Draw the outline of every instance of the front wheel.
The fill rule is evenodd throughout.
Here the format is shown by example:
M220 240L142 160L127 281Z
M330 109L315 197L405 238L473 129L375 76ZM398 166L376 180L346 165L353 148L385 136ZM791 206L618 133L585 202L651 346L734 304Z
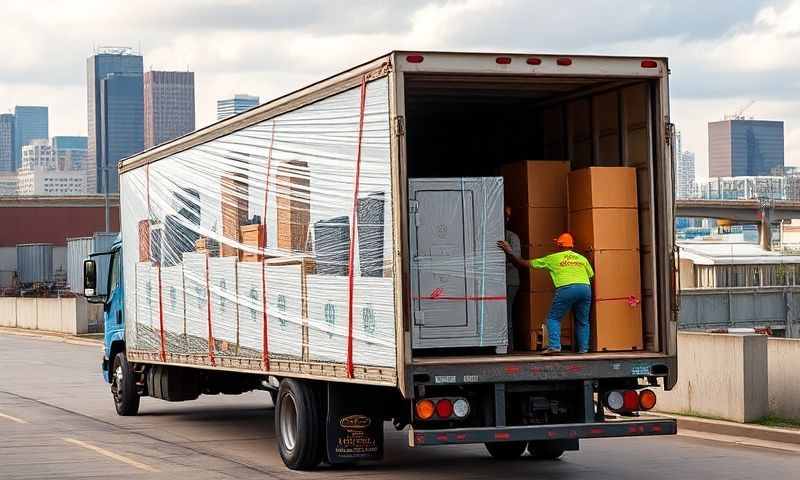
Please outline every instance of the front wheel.
M518 442L489 442L485 443L485 447L492 457L501 460L509 460L518 458L523 454L526 448L526 441Z
M551 441L532 441L528 443L528 450L531 456L537 459L544 460L555 460L561 457L566 450L561 446L559 442Z
M136 389L135 372L123 352L119 352L114 358L112 366L112 376L111 389L117 413L122 416L132 416L138 413L140 402L140 397Z

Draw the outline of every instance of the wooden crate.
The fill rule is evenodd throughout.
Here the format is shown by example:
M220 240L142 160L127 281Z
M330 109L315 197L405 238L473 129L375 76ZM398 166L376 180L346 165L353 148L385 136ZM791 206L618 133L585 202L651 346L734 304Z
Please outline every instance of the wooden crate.
M279 167L276 177L277 213L277 245L279 249L285 249L294 252L303 252L308 251L306 247L310 217L310 177L307 163L302 161L291 161Z
M260 251L264 248L265 230L264 225L256 224L252 225L245 225L240 227L240 235L241 243L254 250ZM243 262L256 262L260 261L265 257L260 253L253 253L252 251L244 250L240 250L239 255L239 259Z
M228 173L222 176L221 181L221 203L222 231L224 240L220 245L220 256L224 257L229 256L238 256L238 249L231 243L240 242L240 226L247 222L249 204L248 199L248 188L246 178L240 175Z

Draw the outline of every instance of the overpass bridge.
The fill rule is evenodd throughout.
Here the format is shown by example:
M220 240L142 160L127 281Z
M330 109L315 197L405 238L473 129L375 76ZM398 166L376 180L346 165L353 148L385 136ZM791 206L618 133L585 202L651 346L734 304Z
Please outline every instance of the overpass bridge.
M771 233L769 225L796 218L800 219L800 201L763 199L737 200L676 199L675 204L675 216L680 217L693 217L726 219L738 224L758 224L759 235L761 246L768 251L771 247Z

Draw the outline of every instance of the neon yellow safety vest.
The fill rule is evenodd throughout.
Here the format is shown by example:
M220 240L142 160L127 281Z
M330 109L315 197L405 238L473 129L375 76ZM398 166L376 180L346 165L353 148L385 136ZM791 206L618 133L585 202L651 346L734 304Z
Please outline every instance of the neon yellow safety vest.
M569 250L530 260L530 264L534 268L547 269L556 288L573 284L590 284L590 278L594 277L594 272L589 262L584 256Z

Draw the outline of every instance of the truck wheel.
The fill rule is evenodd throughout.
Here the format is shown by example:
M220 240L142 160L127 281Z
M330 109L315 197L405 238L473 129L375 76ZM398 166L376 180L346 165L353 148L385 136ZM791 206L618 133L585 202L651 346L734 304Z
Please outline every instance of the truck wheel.
M324 444L323 431L323 424L324 418L322 405L312 384L305 382L287 378L282 380L277 395L275 418L275 429L280 455L287 467L294 470L306 470L315 468L322 460Z
M528 443L528 450L531 456L537 459L544 460L555 460L561 457L565 450L558 442L550 441L532 441Z
M118 352L114 358L112 366L112 376L111 389L117 413L122 416L132 416L138 413L140 402L140 397L137 392L134 370L127 360L126 355L122 352Z
M488 442L484 444L487 450L493 458L504 460L511 460L519 457L524 453L526 446L526 442L522 441L523 442Z

